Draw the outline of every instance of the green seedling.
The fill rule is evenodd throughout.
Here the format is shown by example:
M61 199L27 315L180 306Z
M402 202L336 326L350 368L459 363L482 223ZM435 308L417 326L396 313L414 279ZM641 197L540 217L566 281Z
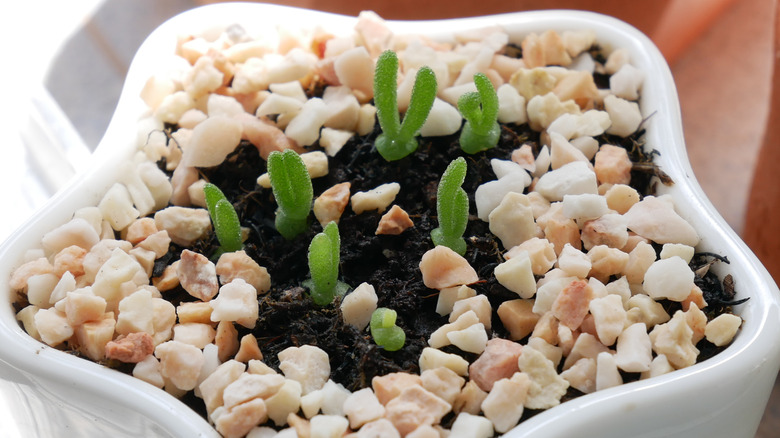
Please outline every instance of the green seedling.
M458 109L466 120L461 132L460 139L461 148L465 153L474 154L495 147L500 137L500 129L497 118L499 108L497 95L489 79L483 73L478 73L473 76L477 91L463 94L458 101Z
M232 205L226 198L222 191L215 185L211 183L206 183L204 190L205 200L217 238L220 244L220 253L238 251L243 247L242 240L240 223L236 212Z
M418 146L416 136L429 114L436 96L437 84L435 75L429 67L424 66L419 69L416 75L409 106L402 122L398 122L400 118L397 103L397 82L398 60L395 53L389 50L382 53L377 60L374 79L374 102L377 109L377 116L382 132L376 139L375 144L378 151L383 158L388 161L398 160L414 152Z
M466 193L461 187L465 179L467 170L467 163L463 157L459 157L451 162L443 174L437 189L437 211L439 226L431 231L431 237L435 245L445 245L462 256L466 251L466 243L463 237L468 221L469 200Z
M267 168L274 196L278 204L275 221L275 225L280 234L287 239L291 240L308 229L308 220L313 198L313 190L311 180L305 165L299 155L290 148L282 152L274 151L268 156Z
M303 283L305 287L309 288L312 299L317 305L324 306L330 304L337 295L344 295L349 288L348 284L338 281L338 273L340 257L340 239L338 227L335 222L330 222L321 233L315 235L310 244L308 254L308 261L311 278Z
M381 347L388 351L396 351L402 348L405 342L405 334L403 330L396 325L397 314L394 310L387 308L377 308L372 314L370 322L370 331L375 343Z

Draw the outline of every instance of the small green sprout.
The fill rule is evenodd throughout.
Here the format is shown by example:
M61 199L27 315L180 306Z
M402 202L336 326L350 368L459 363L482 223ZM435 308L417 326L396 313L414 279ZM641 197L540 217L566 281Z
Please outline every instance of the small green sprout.
M274 196L279 206L276 212L275 225L282 236L289 240L304 232L308 229L308 220L313 198L313 190L311 180L303 161L298 154L290 149L283 152L274 151L268 156L267 168Z
M338 281L338 276L340 244L339 228L335 222L330 222L324 228L322 233L316 234L309 245L308 262L311 275L311 279L304 281L303 285L310 289L311 297L316 304L322 306L330 304L337 295L344 295L349 288L348 284Z
M204 190L205 199L207 206L215 231L218 240L220 244L220 252L232 252L240 250L243 246L239 218L233 206L226 198L222 191L215 185L211 183L206 183Z
M451 162L443 174L437 190L437 211L439 226L431 231L431 237L435 245L445 245L462 256L466 251L466 243L463 237L468 221L469 200L466 193L461 187L465 179L467 168L466 161L462 156Z
M483 73L476 73L473 78L478 91L463 94L458 101L458 109L466 120L461 132L460 139L461 148L467 153L474 154L495 147L500 137L500 128L497 122L498 108L498 97L489 79Z
M372 314L370 322L370 330L376 344L388 351L396 351L403 347L405 340L405 334L403 330L396 325L397 313L391 309L382 307L375 310Z
M430 113L437 91L437 84L435 75L429 67L423 66L418 70L412 92L409 106L401 124L397 103L397 82L398 60L396 54L389 50L382 53L377 60L374 79L374 102L377 109L377 117L383 133L376 138L375 144L378 151L383 158L388 161L398 160L414 152L418 148L418 143L415 137Z

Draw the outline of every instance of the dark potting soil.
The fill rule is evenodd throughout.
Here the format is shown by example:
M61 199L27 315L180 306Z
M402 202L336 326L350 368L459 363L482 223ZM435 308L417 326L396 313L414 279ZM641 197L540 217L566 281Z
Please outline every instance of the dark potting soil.
M436 209L436 188L444 170L455 157L464 156L468 164L468 172L463 187L469 197L470 213L466 236L468 248L465 257L478 272L481 281L470 286L488 297L494 310L503 302L518 297L495 281L492 270L503 261L502 253L506 250L488 228L488 224L478 219L473 197L478 185L495 178L490 163L491 158L509 159L512 151L527 142L538 155L540 134L523 125L502 125L502 136L496 148L474 155L466 155L460 149L457 135L422 139L417 152L399 161L385 162L372 146L379 129L364 137L355 137L334 157L329 157L329 174L313 181L315 197L331 186L346 181L351 182L351 193L368 190L388 182L399 182L401 189L394 202L409 213L415 225L398 236L376 236L375 231L382 213L374 211L357 215L348 207L338 223L341 240L340 280L354 287L366 281L376 289L379 306L394 309L399 314L397 323L406 333L406 344L399 351L389 352L374 344L368 330L361 331L343 322L339 311L340 299L324 307L316 306L300 283L309 277L307 255L309 242L322 228L312 216L310 231L289 241L280 236L274 225L276 205L271 190L258 187L255 179L266 171L266 164L252 144L244 141L220 166L199 170L204 178L220 187L234 206L243 226L250 229L244 250L262 266L267 268L272 280L271 291L259 297L260 312L256 327L250 330L238 326L239 337L250 332L256 337L266 364L279 371L277 353L291 346L314 345L329 353L331 378L351 391L370 386L372 377L398 371L419 373L419 357L431 333L449 320L435 313L438 292L424 286L418 265L423 254L433 247L429 232L437 226ZM604 134L598 142L620 145L627 149L634 164L631 184L643 195L654 194L656 180L671 185L671 181L652 161L656 151L645 152L641 130L627 139ZM720 313L733 304L733 286L723 285L712 272L695 277L708 302L718 304ZM196 244L193 249L210 257L215 254L219 245L213 234ZM156 274L178 258L182 248L172 245L169 253L156 263ZM698 346L701 361L723 349L702 340ZM164 295L175 304L195 299L179 288ZM509 337L494 311L491 337ZM711 255L700 255L691 262L693 270L718 259ZM448 345L444 351L461 355L471 363L477 356ZM203 414L202 403L193 396L183 400ZM670 314L679 308L679 303L664 302ZM562 402L582 394L571 388ZM624 374L624 381L638 380L639 374ZM524 419L534 415L539 411L525 410ZM445 425L452 420L451 415L443 419Z

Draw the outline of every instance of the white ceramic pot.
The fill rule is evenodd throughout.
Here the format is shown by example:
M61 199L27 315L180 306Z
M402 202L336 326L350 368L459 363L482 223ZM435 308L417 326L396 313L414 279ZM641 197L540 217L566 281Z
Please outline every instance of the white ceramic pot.
M745 321L739 334L725 352L694 366L653 379L631 383L581 397L532 417L506 435L512 437L538 436L543 437L597 436L603 438L648 437L753 437L780 366L780 293L766 270L710 204L696 181L686 155L678 100L670 70L656 47L638 30L613 18L591 13L568 11L543 11L441 21L389 23L397 33L420 33L444 40L451 38L451 32L497 25L508 31L511 40L519 42L525 34L551 29L562 30L592 29L603 46L628 48L632 63L646 74L641 103L642 114L648 115L646 143L661 152L656 162L677 184L660 189L675 198L679 213L698 230L702 240L698 249L727 255L732 264L716 266L718 275L732 274L740 298L749 297L749 301L735 309ZM9 304L0 305L0 370L5 406L13 414L10 433L21 430L20 436L154 436L209 437L218 435L202 417L168 394L134 378L38 343L22 331ZM237 22L249 30L281 24L293 26L321 26L338 34L354 27L355 18L262 4L219 4L192 10L169 20L148 37L132 63L115 115L95 154L92 168L56 196L0 247L0 278L7 279L29 249L39 247L43 234L68 220L76 208L95 205L115 179L114 168L133 154L138 133L136 122L147 110L138 94L147 78L159 70L174 51L177 35L220 29ZM5 304L11 301L6 280L0 281L0 296ZM23 401L11 406L8 400Z

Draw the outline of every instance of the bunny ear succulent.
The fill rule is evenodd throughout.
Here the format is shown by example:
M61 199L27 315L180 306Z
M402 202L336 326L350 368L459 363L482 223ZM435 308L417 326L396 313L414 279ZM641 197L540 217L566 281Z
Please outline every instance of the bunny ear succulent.
M398 160L414 152L418 146L416 136L427 118L433 105L437 90L437 84L435 75L429 67L424 66L419 69L416 75L409 106L402 122L398 122L400 118L397 103L397 82L398 60L395 53L389 50L382 53L377 60L374 79L374 102L377 109L377 117L383 133L377 137L375 143L377 150L384 159L388 161Z
M309 246L308 261L311 277L304 282L304 286L308 287L313 301L318 305L322 306L330 304L337 295L344 295L349 288L348 284L338 281L338 271L340 259L340 239L338 227L334 221L325 226L322 232L314 236Z
M462 256L466 251L466 243L463 236L468 223L468 214L469 204L467 194L461 187L465 179L467 171L467 165L464 157L459 157L451 162L443 174L437 190L437 211L439 226L430 232L434 245L445 245Z
M217 238L220 244L220 252L232 252L240 250L243 246L239 218L233 206L226 198L223 192L215 185L211 183L206 183L204 190L205 200Z
M487 76L481 73L476 73L473 80L478 91L463 94L458 101L458 109L466 120L461 132L460 139L461 148L465 153L474 154L495 147L500 137L500 127L497 121L499 107L497 94Z
M278 204L275 221L276 228L283 237L290 240L303 233L308 229L308 218L313 198L313 189L309 173L303 161L298 154L290 149L283 152L274 151L268 156L267 169L274 196Z

